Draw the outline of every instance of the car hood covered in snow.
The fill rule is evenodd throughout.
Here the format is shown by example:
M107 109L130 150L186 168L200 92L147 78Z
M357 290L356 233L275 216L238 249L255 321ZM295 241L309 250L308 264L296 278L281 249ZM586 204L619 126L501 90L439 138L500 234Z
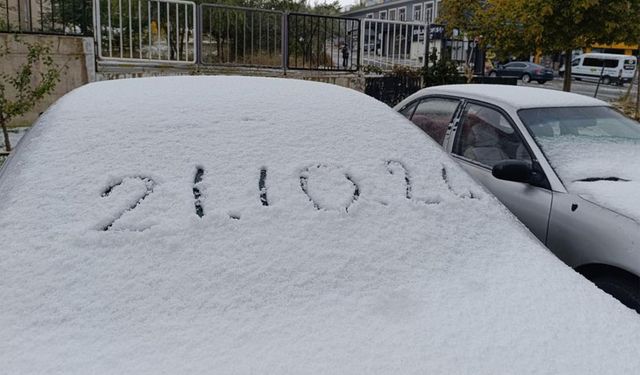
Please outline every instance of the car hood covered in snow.
M563 137L538 137L538 141L550 162L565 185L568 191L579 195L588 200L640 222L640 154L640 142L629 139L595 137L565 136Z
M48 110L23 140L0 180L0 358L3 374L426 374L560 373L565 374L634 373L640 366L640 318L557 260L419 130L383 104L346 88L302 81L229 77L183 77L100 82L72 91Z

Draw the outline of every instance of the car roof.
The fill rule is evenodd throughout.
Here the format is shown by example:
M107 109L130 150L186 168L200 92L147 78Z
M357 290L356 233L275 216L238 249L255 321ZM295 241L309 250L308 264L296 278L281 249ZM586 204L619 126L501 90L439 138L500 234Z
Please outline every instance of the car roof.
M609 104L603 101L582 95L549 89L531 87L507 85L477 84L461 84L457 85L449 85L435 86L423 89L415 93L401 103L401 106L415 99L428 94L453 95L476 100L487 101L497 105L508 106L516 110L528 108L559 107L602 106L609 106Z
M356 91L327 84L281 79L196 76L138 79L94 83L75 90L55 103L22 139L0 180L0 362L5 373L123 374L194 373L342 373L499 373L508 367L512 373L630 373L640 366L640 318L552 256L509 212L479 186L429 138L389 107Z
M601 58L606 58L621 59L625 58L632 59L636 59L636 57L632 55L613 54L609 53L604 53L588 52L590 53L586 53L579 55L575 56L577 57L584 56L590 57Z

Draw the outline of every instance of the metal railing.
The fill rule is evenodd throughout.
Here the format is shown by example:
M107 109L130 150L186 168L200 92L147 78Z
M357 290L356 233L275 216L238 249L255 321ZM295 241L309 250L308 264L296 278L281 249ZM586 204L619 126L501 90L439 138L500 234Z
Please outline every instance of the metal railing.
M0 32L75 35L92 35L93 31L92 20L92 0L0 0Z
M200 41L199 48L201 64L252 66L269 67L283 67L283 13L276 11L210 4L202 4L200 8Z
M426 33L427 26L425 23L415 22L397 21L370 19L364 19L362 25L362 40L361 45L363 66L371 65L386 70L390 70L397 65L413 67L418 68L424 66L425 60L425 47L427 42Z
M303 69L345 71L354 71L359 69L360 63L360 20L354 18L336 17L296 13L292 13L287 15L287 69Z
M196 6L194 2L175 0L96 0L96 38L99 58L103 60L116 60L152 62L196 63Z
M284 69L343 71L357 71L360 66L361 21L354 18L295 13L213 4L196 4L190 1L176 0L93 0L97 48L99 60L125 61L128 65L135 62L148 63L170 63L264 67Z

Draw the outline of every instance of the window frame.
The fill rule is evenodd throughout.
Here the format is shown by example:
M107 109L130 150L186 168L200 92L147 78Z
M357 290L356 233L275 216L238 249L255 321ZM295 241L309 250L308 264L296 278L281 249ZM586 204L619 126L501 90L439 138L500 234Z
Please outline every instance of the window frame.
M517 121L510 116L506 109L494 104L479 100L453 94L437 93L424 95L416 98L408 102L397 110L399 112L419 101L428 98L438 98L451 99L459 101L458 107L452 121L451 129L447 131L444 142L442 146L445 152L451 157L458 162L465 163L482 168L482 169L491 174L491 168L479 163L475 163L468 159L453 153L453 145L459 133L459 126L462 119L462 115L468 104L473 103L489 107L498 111L504 116L523 142L532 158L532 162L538 165L539 169L538 172L542 174L547 183L547 186L530 185L536 187L559 193L567 193L566 188L555 171L548 162L545 155L541 150L535 139L522 124L525 129L525 134L519 127ZM418 105L407 119L413 126L417 126L410 121ZM424 131L420 130L425 136L431 138ZM533 144L527 141L527 137L530 137ZM512 109L517 113L518 109Z
M465 98L459 110L458 116L450 135L451 140L449 145L448 152L452 157L473 165L480 167L490 172L492 167L474 160L467 158L460 154L454 153L454 147L457 143L462 133L462 122L464 121L467 108L470 104L481 106L495 110L505 118L511 127L520 139L531 157L532 163L539 163L538 159L521 131L514 120L504 109L499 106L478 100Z
M457 101L458 104L454 112L448 128L444 137L443 142L440 146L449 154L451 154L450 149L450 144L449 140L454 133L455 127L465 103L465 99L463 98L451 95L434 94L419 97L407 103L396 111L399 113L413 105L414 107L407 119L414 126L428 138L435 142L433 138L411 121L421 101L428 100L439 99Z
M423 19L423 4L421 3L417 3L419 4L413 4L412 9L413 13L413 17L412 21L422 21ZM416 15L416 11L420 12L419 13L417 18L415 17Z
M403 7L401 7L397 8L398 12L398 20L401 21L406 21L407 19L407 7L405 6ZM404 13L401 13L401 11L404 11Z
M431 1L423 3L424 7L423 8L423 17L424 21L428 23L432 23L434 19L434 12L435 6L433 1ZM427 9L428 11L429 16L427 19Z

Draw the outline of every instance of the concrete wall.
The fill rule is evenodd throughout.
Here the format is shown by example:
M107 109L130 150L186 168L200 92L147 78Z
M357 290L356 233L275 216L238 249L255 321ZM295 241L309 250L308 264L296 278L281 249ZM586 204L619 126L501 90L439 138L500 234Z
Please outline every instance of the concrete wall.
M19 40L30 43L45 43L51 46L54 62L63 69L60 80L53 93L37 104L35 108L25 115L14 119L10 122L10 126L30 126L38 116L42 112L60 97L72 90L95 79L94 44L92 38L87 38L67 36L35 35L16 35ZM15 39L16 34L0 33L0 47L8 46L9 50L8 54L0 57L0 72L13 75L26 60L27 48Z
M106 80L128 78L163 76L188 75L229 75L252 76L275 77L308 80L329 83L353 89L362 92L365 90L365 80L363 75L358 73L342 72L331 72L295 70L289 70L285 73L282 69L264 69L241 67L229 67L162 65L157 65L150 64L147 66L106 63L99 63L96 75L96 80Z
M72 36L32 35L21 34L17 37L24 42L33 43L46 43L51 46L55 63L63 69L61 80L56 87L55 91L39 103L28 114L12 120L9 125L14 127L31 125L39 115L59 98L72 90L89 82L114 79L175 75L233 75L278 77L308 80L330 83L364 92L365 86L365 77L358 73L332 72L300 71L290 70L286 72L280 69L263 69L232 67L215 67L188 65L148 65L102 62L98 64L96 68L93 39ZM9 46L9 55L0 56L0 73L13 74L26 60L27 48L15 40L15 34L0 33L0 46Z

